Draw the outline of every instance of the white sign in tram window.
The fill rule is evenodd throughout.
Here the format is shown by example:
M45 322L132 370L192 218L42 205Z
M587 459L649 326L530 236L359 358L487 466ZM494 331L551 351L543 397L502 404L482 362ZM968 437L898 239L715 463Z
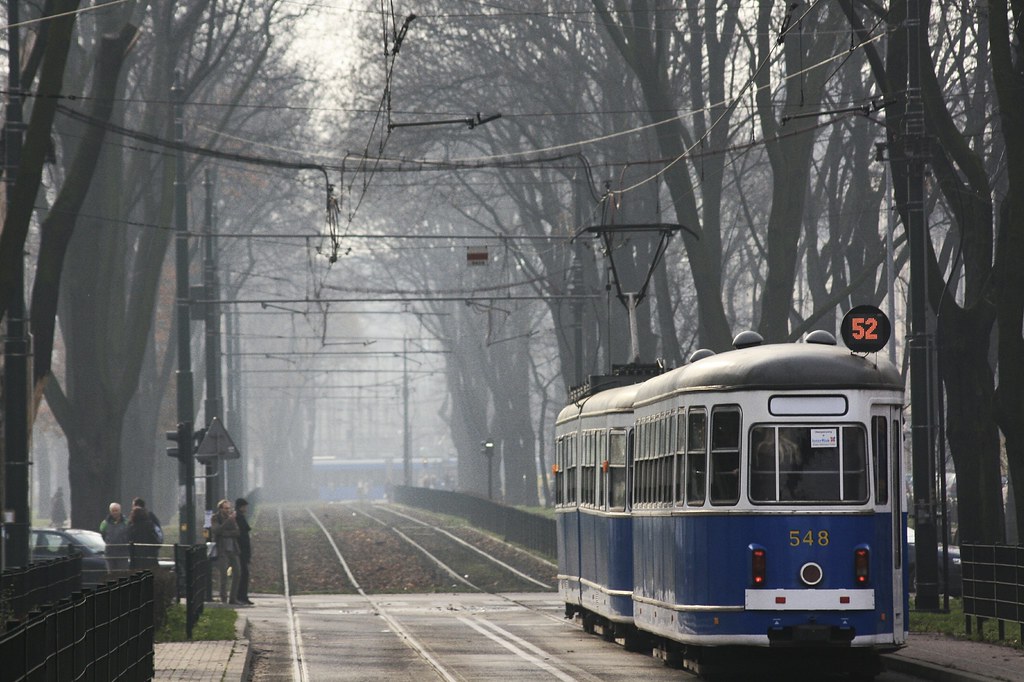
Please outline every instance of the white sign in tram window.
M811 429L811 448L835 448L838 444L838 429Z

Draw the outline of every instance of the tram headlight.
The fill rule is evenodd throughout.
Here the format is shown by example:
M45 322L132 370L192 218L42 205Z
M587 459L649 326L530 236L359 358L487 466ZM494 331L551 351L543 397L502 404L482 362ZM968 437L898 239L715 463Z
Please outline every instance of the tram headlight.
M803 583L811 587L817 586L822 580L824 576L823 570L820 565L814 562L808 562L801 567L799 575Z

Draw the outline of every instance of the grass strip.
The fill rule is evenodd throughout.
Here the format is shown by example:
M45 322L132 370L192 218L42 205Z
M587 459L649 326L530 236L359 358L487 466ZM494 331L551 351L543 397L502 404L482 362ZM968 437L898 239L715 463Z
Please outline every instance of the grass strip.
M193 636L191 641L207 641L232 640L236 639L235 628L237 613L234 609L219 608L204 608L203 612L193 629ZM189 641L186 636L185 611L185 604L172 604L168 609L165 624L155 635L155 643L183 642Z

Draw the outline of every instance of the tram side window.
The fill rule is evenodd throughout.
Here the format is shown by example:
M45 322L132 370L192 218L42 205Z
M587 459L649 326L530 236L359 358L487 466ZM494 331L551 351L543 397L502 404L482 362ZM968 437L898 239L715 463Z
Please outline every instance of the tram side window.
M711 456L711 487L710 500L712 504L735 504L739 498L739 471L740 411L735 406L725 408L715 408L712 413Z
M778 501L777 491L778 473L777 467L778 461L776 454L778 445L776 441L776 429L772 428L756 427L751 430L750 499L757 501Z
M687 418L687 502L688 506L700 506L704 504L706 491L707 452L706 425L706 411L702 408L689 410Z
M632 501L634 506L644 503L643 491L644 483L644 474L643 459L646 449L646 424L641 422L637 424L635 435L635 456L632 465L633 473L631 483L633 489L632 494Z
M878 416L872 418L873 462L875 489L875 505L888 505L888 493L889 489L888 478L889 466L888 461L888 421L886 417Z
M671 501L671 487L672 483L671 472L671 461L669 454L670 421L664 416L658 419L658 442L656 466L656 503L665 504Z
M555 489L555 502L556 506L560 506L564 504L564 480L565 458L565 446L566 440L564 437L558 439L556 443L554 483Z
M644 506L648 501L648 495L649 483L648 478L649 470L647 457L648 459L650 448L650 424L645 422L641 426L641 434L639 450L634 465L636 472L634 486L637 490L634 496L634 502Z
M601 508L606 508L607 504L605 497L606 484L605 477L605 464L608 458L608 431L600 431L598 435L597 456L595 464L596 466L596 492L595 490L596 504Z
M577 502L577 459L578 455L577 450L577 438L575 434L567 438L566 476L566 503L574 506Z
M843 428L842 462L843 478L843 485L840 498L844 501L868 501L868 493L867 449L865 439L865 433L861 428Z
M676 461L676 504L681 505L684 503L686 490L685 421L685 413L681 408L674 417L676 431L675 433L674 450Z
M583 433L583 438L580 458L581 488L580 503L584 505L593 505L595 500L594 496L595 474L593 463L594 459L595 434L591 431Z
M625 432L616 431L609 434L609 455L608 486L609 508L613 511L624 511L626 506L626 453L627 441Z

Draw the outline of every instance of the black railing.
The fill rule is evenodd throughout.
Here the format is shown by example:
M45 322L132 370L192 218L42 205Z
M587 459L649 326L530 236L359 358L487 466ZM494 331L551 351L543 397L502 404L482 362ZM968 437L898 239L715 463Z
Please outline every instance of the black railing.
M193 629L203 612L204 604L207 595L210 571L210 563L205 545L175 545L175 561L178 578L178 599L183 593L186 601L186 635L188 639L192 639Z
M965 544L960 547L963 578L963 608L967 633L972 634L971 617L975 618L979 635L983 634L984 619L996 619L998 623L998 634L1000 639L1005 638L1005 622L1015 622L1021 624L1021 633L1024 638L1024 546Z
M45 604L54 603L71 596L75 592L81 590L82 584L81 554L73 554L60 558L31 564L26 567L6 569L0 575L0 612L5 618L12 619L22 618L30 612Z
M3 679L12 682L26 682L38 680L122 680L132 682L152 679L154 674L153 619L153 575L147 571L94 588L75 593L70 597L31 613L20 621L10 622L0 637L0 658L3 668Z
M396 502L437 512L461 517L480 527L500 535L506 540L536 551L552 559L557 556L556 524L554 520L535 514L499 504L479 497L453 491L401 486L394 486L393 498Z

